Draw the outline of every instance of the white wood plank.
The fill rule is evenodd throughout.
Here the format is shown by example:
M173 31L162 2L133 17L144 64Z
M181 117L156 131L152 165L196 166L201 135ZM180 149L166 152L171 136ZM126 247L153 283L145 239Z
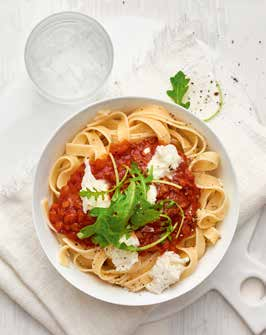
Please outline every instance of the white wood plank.
M235 334L248 335L252 334L241 319L237 315L235 312L217 292L211 291L192 305L186 308L182 311L168 319L157 322L141 327L136 331L135 335L144 335L151 334L155 335L164 334L175 335L179 334L200 335L212 335Z

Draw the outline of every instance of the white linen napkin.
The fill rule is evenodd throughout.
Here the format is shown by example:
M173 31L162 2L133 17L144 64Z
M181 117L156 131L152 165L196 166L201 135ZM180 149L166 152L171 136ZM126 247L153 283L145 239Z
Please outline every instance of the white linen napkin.
M40 119L37 115L33 117L27 116L17 124L17 128L9 127L0 139L0 143L9 142L5 146L12 149L12 156L21 155L19 169L10 181L3 183L0 189L0 219L1 227L0 250L0 287L7 292L10 296L54 334L80 335L91 334L104 335L117 333L122 335L132 333L151 311L152 307L122 307L105 303L85 295L66 282L50 265L37 240L32 223L31 214L31 204L32 170L43 142L48 133L48 128L61 123L63 107L46 102L41 106L37 104L38 108L57 110L57 114L46 115ZM130 74L116 80L122 93L133 95L147 95L167 99L165 92L169 87L169 77L182 68L199 87L204 87L217 78L226 93L224 107L220 115L209 124L219 136L228 150L236 170L239 181L241 198L241 223L250 217L265 201L266 129L252 121L249 109L250 103L244 93L239 99L239 91L226 68L221 69L219 59L215 58L209 50L196 41L192 35L186 35L165 29L158 37L153 48L142 64L135 66ZM22 153L18 151L20 137L25 149ZM113 86L108 95L114 95ZM39 139L39 132L42 133L42 140ZM17 94L21 94L20 89L16 89ZM191 97L192 101L196 101L195 96ZM5 107L2 99L0 106ZM12 96L15 101L14 90Z

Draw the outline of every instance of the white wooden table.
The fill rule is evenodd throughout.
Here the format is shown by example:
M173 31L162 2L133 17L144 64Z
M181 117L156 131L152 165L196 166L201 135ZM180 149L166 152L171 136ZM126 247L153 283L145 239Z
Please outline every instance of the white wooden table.
M266 76L266 1L260 0L143 0L51 0L47 1L39 0L0 0L0 40L1 44L0 65L0 91L14 81L23 60L18 52L24 43L29 25L48 15L53 12L63 10L78 10L97 17L104 15L136 15L157 18L166 22L171 25L181 21L190 23L198 36L225 54L229 55L235 64L234 72L240 84L245 86L261 121L266 122L266 112L264 107L266 100L265 80ZM136 333L140 335L175 334L251 334L251 332L233 310L217 292L210 292L194 304L169 319L140 327ZM19 335L48 335L47 331L9 299L4 293L0 291L0 335L7 335L12 334Z

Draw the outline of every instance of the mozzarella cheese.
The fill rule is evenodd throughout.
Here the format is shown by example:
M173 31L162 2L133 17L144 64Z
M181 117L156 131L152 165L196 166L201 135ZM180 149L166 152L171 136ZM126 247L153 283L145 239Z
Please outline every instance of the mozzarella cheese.
M151 184L149 187L149 190L147 192L147 201L151 203L151 204L155 204L157 196L157 190L155 185Z
M112 262L116 268L116 271L121 272L130 270L133 265L138 262L138 253L136 252L129 251L116 248L112 246L105 248L105 252L108 258L109 257L112 261ZM135 247L139 246L139 241L135 234L133 232L129 238L128 239L125 235L120 238L120 243L124 243L129 246L135 246Z
M152 279L150 283L145 286L150 291L154 293L160 294L160 293L171 285L179 281L181 275L185 268L185 264L189 261L189 257L182 258L177 254L171 251L167 251L161 256L157 260L155 264L150 271L149 274Z
M175 146L171 144L169 144L165 146L162 145L157 147L153 156L149 162L147 166L149 170L153 167L153 175L154 179L159 179L165 177L172 178L172 171L176 169L179 165L181 163L182 159L179 155Z
M92 174L90 165L88 160L85 160L85 172L81 184L82 190L84 190L88 189L92 191L104 191L108 190L108 185L106 181L105 180L97 179ZM110 206L110 198L108 194L105 194L103 198L101 196L96 199L93 196L88 199L87 197L81 197L82 200L83 210L84 213L87 213L87 211L95 207L101 207L106 208Z
M135 246L135 247L139 246L139 241L136 235L134 234L136 233L132 233L128 238L126 237L128 236L124 235L120 238L119 242L122 243L124 243L129 246Z

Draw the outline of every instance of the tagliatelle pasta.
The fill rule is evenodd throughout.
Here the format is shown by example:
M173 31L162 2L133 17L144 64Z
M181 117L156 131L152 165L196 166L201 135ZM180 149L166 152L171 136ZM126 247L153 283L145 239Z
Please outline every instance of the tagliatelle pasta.
M88 124L66 144L65 152L55 162L49 175L49 186L52 196L52 203L50 209L46 198L42 203L50 228L55 234L60 244L59 261L63 266L69 266L70 259L81 272L95 275L106 282L124 287L134 292L151 287L158 293L175 282L188 276L195 271L199 260L204 256L209 243L215 244L221 236L215 224L223 220L227 210L228 202L221 180L213 174L219 166L219 153L208 150L205 137L186 123L176 119L162 106L148 105L129 112L104 110L99 112L92 122ZM169 274L169 278L162 278L160 287L160 272ZM152 158L155 163L151 168L147 167ZM173 280L173 273L177 274L177 281ZM152 178L157 174L160 178Z
M60 193L60 189L66 184L71 174L73 173L80 163L78 158L74 156L66 155L62 155L56 162L53 168L53 172L50 174L49 181L49 185L51 190L54 194L57 198L58 197Z

